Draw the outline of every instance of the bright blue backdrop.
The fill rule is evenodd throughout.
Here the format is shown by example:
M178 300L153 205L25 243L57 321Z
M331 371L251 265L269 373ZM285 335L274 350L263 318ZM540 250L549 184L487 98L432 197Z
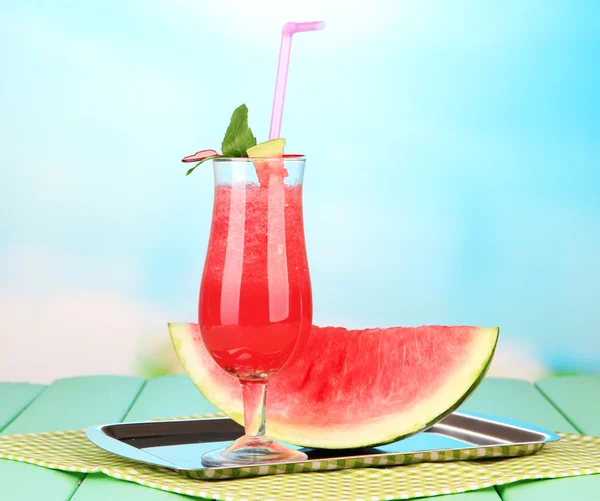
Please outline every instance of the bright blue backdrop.
M294 8L279 2L140 1L52 2L4 0L0 4L1 82L0 282L6 329L23 337L59 339L72 317L85 324L72 333L70 340L87 339L86 328L111 315L102 297L137 310L127 321L141 332L169 320L195 320L198 287L208 235L212 198L211 168L207 165L186 179L180 157L202 148L219 148L231 111L244 101L250 109L250 123L259 140L267 139L281 25L288 20L326 19L327 30L295 37L282 133L288 140L288 151L308 155L305 208L309 256L313 280L316 322L361 326L406 325L427 323L501 325L504 343L515 352L514 374L519 374L519 351L524 350L548 371L600 371L600 338L597 319L600 303L600 3L593 0L573 2L381 1L322 6L315 0ZM1 332L8 371L17 372L19 349ZM42 307L49 318L33 327L27 321ZM83 303L74 311L66 289ZM49 342L43 352L60 349Z

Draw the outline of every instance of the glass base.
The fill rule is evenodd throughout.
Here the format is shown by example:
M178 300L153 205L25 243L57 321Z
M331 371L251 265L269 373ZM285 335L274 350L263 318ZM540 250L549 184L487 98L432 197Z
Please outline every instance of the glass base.
M212 451L204 454L201 459L204 466L219 468L259 465L263 463L294 462L307 460L307 455L302 452L285 446L268 437L262 436L257 437L249 436L243 436L238 439L229 446L225 448Z

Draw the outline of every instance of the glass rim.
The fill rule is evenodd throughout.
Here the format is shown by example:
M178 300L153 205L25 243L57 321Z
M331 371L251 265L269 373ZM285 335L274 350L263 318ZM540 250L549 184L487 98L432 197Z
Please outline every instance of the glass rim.
M282 157L252 157L254 158L246 157L223 157L219 156L212 159L214 163L233 162L252 162L257 161L278 160L282 160L285 162L291 162L302 161L306 160L306 156L301 154L287 154Z

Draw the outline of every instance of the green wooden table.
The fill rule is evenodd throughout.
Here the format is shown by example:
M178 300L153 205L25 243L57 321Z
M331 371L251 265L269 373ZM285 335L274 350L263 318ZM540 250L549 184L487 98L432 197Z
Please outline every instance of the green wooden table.
M144 420L162 417L207 413L216 410L197 391L187 376L169 376L148 380L132 377L110 376L61 379L48 386L25 383L0 383L0 431L5 434L74 429L110 422ZM462 408L533 422L556 431L567 431L600 436L600 377L563 377L544 380L534 384L518 380L487 378ZM120 501L172 501L190 498L110 478L101 474L83 474L62 472L0 459L0 501L42 500L47 501ZM579 500L600 501L600 475L537 481L526 481L497 488L437 497L441 501L538 501Z

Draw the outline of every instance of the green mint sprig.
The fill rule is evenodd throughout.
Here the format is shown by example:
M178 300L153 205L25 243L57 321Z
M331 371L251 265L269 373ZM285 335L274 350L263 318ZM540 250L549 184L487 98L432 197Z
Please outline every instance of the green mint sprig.
M248 125L248 110L247 105L243 104L233 111L230 123L225 134L222 144L222 154L235 157L245 157L248 149L257 144L256 138Z
M226 131L222 144L222 155L211 155L204 158L187 171L186 176L192 173L199 165L208 160L219 157L223 158L242 157L246 157L248 149L256 145L257 141L248 124L248 110L247 105L243 104L235 109L231 117L230 123Z

